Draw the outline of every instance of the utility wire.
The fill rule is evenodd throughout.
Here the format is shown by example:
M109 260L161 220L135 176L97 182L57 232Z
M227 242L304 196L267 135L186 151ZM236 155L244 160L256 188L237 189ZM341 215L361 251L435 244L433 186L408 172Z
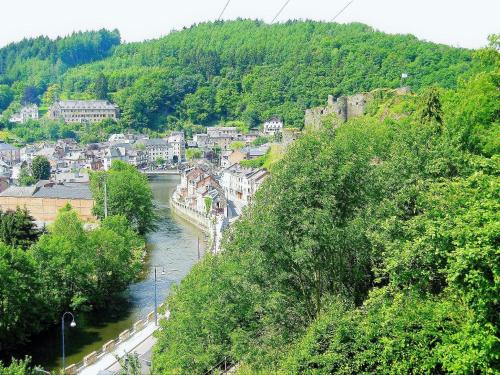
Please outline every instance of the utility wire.
M352 4L354 0L349 1L336 15L335 15L331 21L332 22L339 16Z
M223 15L231 0L228 0L225 5L224 7L220 13L217 19L217 21L219 21Z
M278 18L281 13L291 0L287 0L283 5L281 8L272 20L271 23L271 24L275 22L274 21Z

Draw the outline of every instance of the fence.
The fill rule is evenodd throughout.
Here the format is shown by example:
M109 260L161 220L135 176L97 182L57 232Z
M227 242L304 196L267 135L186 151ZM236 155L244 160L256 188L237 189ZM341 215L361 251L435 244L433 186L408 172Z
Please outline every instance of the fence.
M224 359L219 362L214 366L204 373L203 375L205 375L226 374L229 370L235 366L235 364L232 360L227 358L228 357L224 357Z
M145 319L135 322L131 328L121 332L116 340L111 340L103 344L101 348L85 356L82 361L71 365L65 368L65 374L69 375L73 375L78 373L86 367L95 363L106 355L113 352L118 345L126 341L146 327L150 323L154 322L155 318L155 314L154 311L149 313ZM160 311L164 306L164 302L157 306Z

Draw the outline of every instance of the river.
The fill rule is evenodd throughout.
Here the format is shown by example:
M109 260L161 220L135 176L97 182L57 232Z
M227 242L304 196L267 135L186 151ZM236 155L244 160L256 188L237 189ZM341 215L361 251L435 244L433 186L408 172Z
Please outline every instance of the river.
M135 321L145 318L148 313L154 310L154 265L160 266L158 275L160 279L157 284L158 302L163 301L168 294L173 284L179 283L182 278L187 274L198 259L198 240L199 238L201 256L205 247L205 236L203 232L186 221L171 214L169 206L169 200L180 179L178 175L164 175L150 178L150 183L158 209L160 218L157 230L147 236L147 244L149 248L149 255L146 260L143 279L129 286L119 307L111 311L104 311L76 314L76 320L77 326L73 329L66 325L66 366L82 360L84 356L99 348L106 342L117 337L124 330L130 328ZM32 357L34 363L42 366L47 369L53 369L62 366L60 324L35 337L30 345L15 353L16 358L21 358L27 355ZM163 268L168 271L175 269L164 276L160 276Z

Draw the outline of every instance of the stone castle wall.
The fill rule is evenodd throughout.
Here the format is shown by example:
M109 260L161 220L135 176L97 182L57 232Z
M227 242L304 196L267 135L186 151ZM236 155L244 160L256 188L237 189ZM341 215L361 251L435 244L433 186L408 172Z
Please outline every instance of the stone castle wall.
M410 92L410 87L403 87L394 90L388 89L383 89L370 92L360 93L348 96L340 96L336 101L332 95L328 95L327 105L324 107L319 107L308 109L305 112L304 124L306 129L318 129L322 127L322 121L328 117L332 117L334 126L338 126L352 118L365 115L368 104L374 99L376 91L379 93L384 92L395 95L404 95Z

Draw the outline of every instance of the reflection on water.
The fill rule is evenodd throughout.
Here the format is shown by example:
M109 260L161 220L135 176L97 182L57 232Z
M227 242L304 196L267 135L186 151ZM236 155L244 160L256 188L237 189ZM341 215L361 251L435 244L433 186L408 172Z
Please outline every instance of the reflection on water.
M146 262L145 277L140 281L130 286L123 296L123 300L112 311L94 311L90 313L80 313L76 315L77 327L73 328L66 327L66 365L80 361L87 354L98 349L106 342L115 338L124 330L130 328L135 321L145 318L148 313L154 310L154 265L159 266L157 289L159 303L164 300L173 284L178 283L189 271L198 258L198 237L200 241L201 254L204 247L204 234L198 229L187 222L172 215L169 206L169 199L179 180L179 176L173 175L155 176L150 181L160 218L158 225L158 229L147 237L150 254ZM33 362L50 369L61 366L61 348L60 325L56 324L52 329L35 337L30 345L12 354L19 358L28 355L33 357ZM167 272L165 276L160 276L163 266Z

